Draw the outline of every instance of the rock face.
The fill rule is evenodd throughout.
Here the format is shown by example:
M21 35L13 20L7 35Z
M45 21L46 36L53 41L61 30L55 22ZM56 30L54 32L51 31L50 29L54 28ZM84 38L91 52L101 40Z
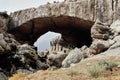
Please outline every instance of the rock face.
M95 24L92 26L91 31L91 36L93 40L91 45L90 46L86 51L85 49L87 55L88 54L98 54L104 51L110 47L114 42L115 41L111 40L113 37L113 33L112 35L113 30L109 27L110 26L105 23L100 22L102 21L96 20Z
M50 53L58 52L62 52L68 54L70 50L74 48L76 46L68 43L67 43L63 40L62 39L60 35L59 37L52 39L50 42L51 49L49 53L52 54Z
M113 39L112 39L114 42L115 43L111 46L110 47L107 51L103 52L102 54L113 56L120 56L120 22L119 24L120 21L118 20L117 20L111 24L110 28L112 29L113 35Z
M51 17L55 16L57 17L61 15L66 16L70 16L80 18L87 20L95 21L98 17L101 21L109 23L110 24L118 18L119 16L118 14L120 13L119 10L120 0L66 0L66 1L58 3L49 4L49 3L45 5L42 5L37 8L33 8L17 11L11 14L10 16L13 20L13 24L14 23L12 26L14 25L15 27L18 26L19 26L34 18L42 17L41 18L47 17Z

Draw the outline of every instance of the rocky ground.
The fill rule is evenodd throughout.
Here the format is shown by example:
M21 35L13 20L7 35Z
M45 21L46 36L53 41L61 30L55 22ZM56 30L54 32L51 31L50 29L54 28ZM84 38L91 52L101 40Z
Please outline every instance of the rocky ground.
M88 70L90 67L95 65L102 60L109 61L113 60L116 62L114 63L120 64L120 57L112 56L105 56L103 57L102 57L94 59L91 58L91 59L84 60L73 66L69 68L63 68L53 71L37 71L36 73L27 75L23 73L19 73L14 75L14 76L9 79L10 80L15 80L19 78L19 80L120 80L120 70L119 66L117 66L113 68L112 67L112 71L110 70L104 70L100 73L98 77L91 76L91 75L88 71ZM93 69L96 69L96 73L97 71L97 69L95 68Z

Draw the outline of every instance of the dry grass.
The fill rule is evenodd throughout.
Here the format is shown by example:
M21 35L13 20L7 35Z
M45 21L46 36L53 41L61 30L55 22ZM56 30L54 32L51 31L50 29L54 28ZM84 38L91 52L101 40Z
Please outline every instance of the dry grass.
M97 77L102 73L103 69L104 68L102 68L97 64L96 64L92 66L87 69L91 76L93 77Z
M108 77L99 77L94 80L120 80L120 76L112 76Z
M71 77L64 73L62 72L64 71L59 70L57 71L48 71L40 72L36 74L36 73L28 75L26 75L22 73L18 73L14 75L13 74L13 78L12 76L9 80L72 80L70 79Z
M88 61L84 61L79 63L75 66L71 67L73 68L64 69L60 69L53 71L41 71L43 72L39 71L37 72L32 74L26 75L22 73L18 73L14 75L8 80L120 80L120 70L119 68L115 69L112 70L114 71L109 71L107 70L102 72L102 74L96 78L90 76L87 71L87 67L93 66L93 65L98 63L99 61L100 63L100 60L90 60ZM107 61L112 60L117 60L114 62L120 62L120 58L115 58L117 57L113 58L112 56L112 59L107 57ZM101 62L101 66L102 65L105 63L103 62L104 63ZM90 65L85 65L88 63L90 63ZM112 64L114 64L113 62Z
M26 75L23 73L19 72L19 73L12 75L14 76L8 79L10 80L23 80L23 79Z
M108 70L112 71L113 68L118 66L118 64L114 61L109 61L111 60L107 61L102 59L103 60L101 60L97 63L89 67L87 68L89 69L87 69L91 76L94 77L98 77L103 71Z

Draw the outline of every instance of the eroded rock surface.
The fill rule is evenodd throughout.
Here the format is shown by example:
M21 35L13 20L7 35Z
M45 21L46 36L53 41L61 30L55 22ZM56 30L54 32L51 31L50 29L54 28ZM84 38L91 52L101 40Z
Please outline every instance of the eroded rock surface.
M0 33L7 31L9 23L10 18L7 13L4 12L0 12Z
M76 48L74 50L70 51L70 52L67 57L63 60L62 65L64 67L70 67L71 64L73 64L77 63L84 58L84 54L80 49Z
M36 48L27 44L21 44L15 40L13 35L6 33L0 33L0 68L2 72L0 73L8 76L11 76L14 72L15 74L18 70L22 69L21 70L33 72L39 69L41 70L42 69L46 69L49 67L46 64L41 62L39 58L39 56L36 51L38 50L34 49ZM0 79L2 79L2 75L1 74Z
M91 36L93 40L91 45L90 46L86 51L87 54L98 54L108 49L114 42L112 39L114 34L111 32L113 32L111 28L110 28L108 24L104 23L103 23L97 19L94 25L92 26L91 31Z
M61 52L55 52L52 54L48 55L47 62L48 65L50 66L54 66L58 68L62 66L62 63L65 58L68 54Z
M109 23L110 24L114 21L119 17L119 12L120 14L119 10L120 0L113 0L115 1L109 0L65 0L65 1L58 3L49 3L45 5L42 5L37 8L33 8L17 11L11 14L10 16L12 17L13 21L15 27L19 26L24 23L30 20L31 19L41 17L41 18L46 17L51 17L55 16L57 17L61 15L66 16L70 16L80 18L87 20L95 21L98 17L101 21Z

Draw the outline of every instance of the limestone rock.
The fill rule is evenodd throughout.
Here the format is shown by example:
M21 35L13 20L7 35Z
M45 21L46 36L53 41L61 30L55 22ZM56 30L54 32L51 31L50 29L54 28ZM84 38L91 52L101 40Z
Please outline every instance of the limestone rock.
M47 62L48 65L51 66L61 67L62 63L62 62L65 58L67 55L66 53L60 52L55 52L52 54L48 55Z
M0 72L0 80L8 80L7 76L2 72Z
M114 44L115 41L111 40L101 40L97 39L93 41L88 52L90 52L87 54L98 54L106 50L113 44Z
M47 51L40 52L37 54L41 57L46 57L49 53L49 51L45 50Z
M8 13L0 12L0 33L5 32L7 31L10 18L9 17L7 14Z
M119 19L117 20L111 24L110 28L111 28L115 36L119 34L120 32L120 20Z
M108 50L100 54L102 54L110 56L120 56L120 42L116 42L118 43L113 44Z
M4 51L4 50L0 45L0 53L3 53Z
M38 61L37 59L36 64L39 70L46 70L48 67L49 66L45 63L39 60Z
M55 38L50 41L50 44L51 48L50 53L58 52L69 53L69 51L75 47L75 44L72 44L68 43L64 40L63 40L61 36L59 36Z
M111 30L111 26L110 28L109 25L105 23L102 23L98 18L93 26L92 25L91 32L91 36L93 40L92 43L89 48L88 47L85 51L86 54L90 55L95 54L93 55L98 54L108 49L109 48L111 48L109 47L115 43L115 41L111 39L115 38L114 37L114 34L112 28Z
M116 36L115 36L113 40L116 42L111 46L110 46L109 50L119 48L120 46L120 35Z
M5 33L0 33L0 54L3 54L9 52L7 51L12 51L14 47L14 51L15 49L15 48L19 43L14 39L12 35Z
M71 16L84 19L87 20L95 21L98 17L101 21L109 23L110 24L116 20L119 16L119 11L118 11L120 3L120 0L113 0L115 1L109 0L104 0L106 1L102 0L67 0L63 2L50 4L42 5L37 8L33 8L17 11L13 13L11 13L10 17L11 17L14 23L14 27L19 26L29 20L35 18L42 17L40 18L47 17L56 16L56 17L61 15L66 16Z
M80 48L81 50L84 54L83 53L84 58L86 58L90 56L91 56L90 53L91 49L90 51L90 48L85 45Z
M32 63L36 64L33 62L36 61L38 58L38 56L36 52L33 47L27 44L24 44L22 45L17 46L17 50L18 48L16 55L15 53L15 57L21 59L19 60L23 62L21 63L24 63L28 65L30 65Z
M120 42L120 35L116 36L115 36L113 40L116 42Z
M80 49L76 48L74 50L70 51L70 52L67 57L63 60L62 65L62 67L68 67L72 64L73 64L77 63L84 58L84 55Z
M94 25L92 26L91 31L91 37L94 39L105 39L103 40L109 39L110 31L110 29L108 25L104 23L103 23L97 19Z
M3 39L0 40L0 45L5 49L7 45L7 42Z

